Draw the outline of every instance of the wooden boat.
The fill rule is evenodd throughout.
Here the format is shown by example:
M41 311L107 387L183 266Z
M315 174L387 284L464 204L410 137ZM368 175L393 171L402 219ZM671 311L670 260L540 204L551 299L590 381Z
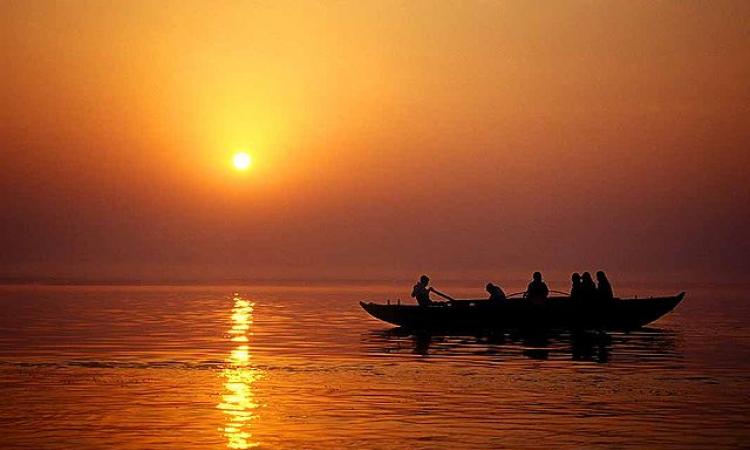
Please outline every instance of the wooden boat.
M549 329L559 328L623 330L637 329L655 321L674 309L684 298L686 293L682 292L674 296L662 297L623 299L616 298L608 302L582 302L572 300L568 297L552 297L542 302L523 300L490 301L486 300L462 300L440 303L424 307L415 305L378 304L370 302L360 302L361 306L372 316L378 319L402 327L416 329Z

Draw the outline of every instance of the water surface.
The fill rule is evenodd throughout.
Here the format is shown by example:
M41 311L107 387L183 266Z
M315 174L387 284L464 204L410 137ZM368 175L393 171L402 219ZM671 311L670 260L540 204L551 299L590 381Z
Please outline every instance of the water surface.
M693 287L677 310L647 329L626 334L525 336L512 333L472 336L412 335L370 318L356 303L361 298L394 298L409 286L336 286L152 287L62 287L6 286L0 290L0 448L183 449L260 448L538 448L544 444L560 448L747 448L750 444L746 423L750 415L750 313L742 288ZM631 288L645 296L660 292ZM482 292L463 288L468 296Z

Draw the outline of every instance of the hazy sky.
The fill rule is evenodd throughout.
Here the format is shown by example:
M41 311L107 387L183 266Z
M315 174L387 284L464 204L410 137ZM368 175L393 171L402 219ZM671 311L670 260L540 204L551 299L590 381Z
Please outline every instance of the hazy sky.
M604 268L615 274L700 275L703 279L748 278L750 237L750 1L509 1L196 2L0 1L0 164L0 274L163 279L343 276L361 278L390 276L488 274L501 281L504 274L535 269L563 273ZM230 155L243 148L255 159L251 170L242 174L231 168Z

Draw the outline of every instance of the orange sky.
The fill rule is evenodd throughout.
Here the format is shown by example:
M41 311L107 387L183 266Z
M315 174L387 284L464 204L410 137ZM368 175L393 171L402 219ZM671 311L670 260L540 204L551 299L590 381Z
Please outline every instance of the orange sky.
M746 276L750 242L750 3L744 1L398 2L198 2L6 1L0 1L1 96L0 125L0 276L34 275L158 279L292 277L409 277L419 272L444 275L487 274L501 280L504 274L535 269L563 272L604 268L619 274L700 274L706 279ZM233 172L228 161L238 148L251 152L255 164L248 173Z

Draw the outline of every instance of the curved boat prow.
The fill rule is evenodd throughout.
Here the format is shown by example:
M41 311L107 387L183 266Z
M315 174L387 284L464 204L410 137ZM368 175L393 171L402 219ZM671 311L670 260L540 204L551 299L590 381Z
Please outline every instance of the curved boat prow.
M624 299L618 302L615 311L607 320L608 328L615 329L636 329L647 325L661 318L676 308L682 301L686 294L684 291L674 296L653 298L633 299Z
M684 298L686 294L686 292L685 291L681 291L675 298L675 302L674 305L672 309L678 305Z
M665 307L668 307L664 313L665 314L673 310L676 306L680 304L684 298L687 292L683 291L673 297L667 299L672 300L670 301L665 302Z
M416 305L405 305L379 304L371 302L359 301L360 305L368 314L377 319L398 326L402 326L415 325L413 320L416 316L417 319L425 312L423 308Z
M675 301L673 307L672 305L672 309L673 309L682 302L686 294L686 292L685 291L681 291L675 298Z

